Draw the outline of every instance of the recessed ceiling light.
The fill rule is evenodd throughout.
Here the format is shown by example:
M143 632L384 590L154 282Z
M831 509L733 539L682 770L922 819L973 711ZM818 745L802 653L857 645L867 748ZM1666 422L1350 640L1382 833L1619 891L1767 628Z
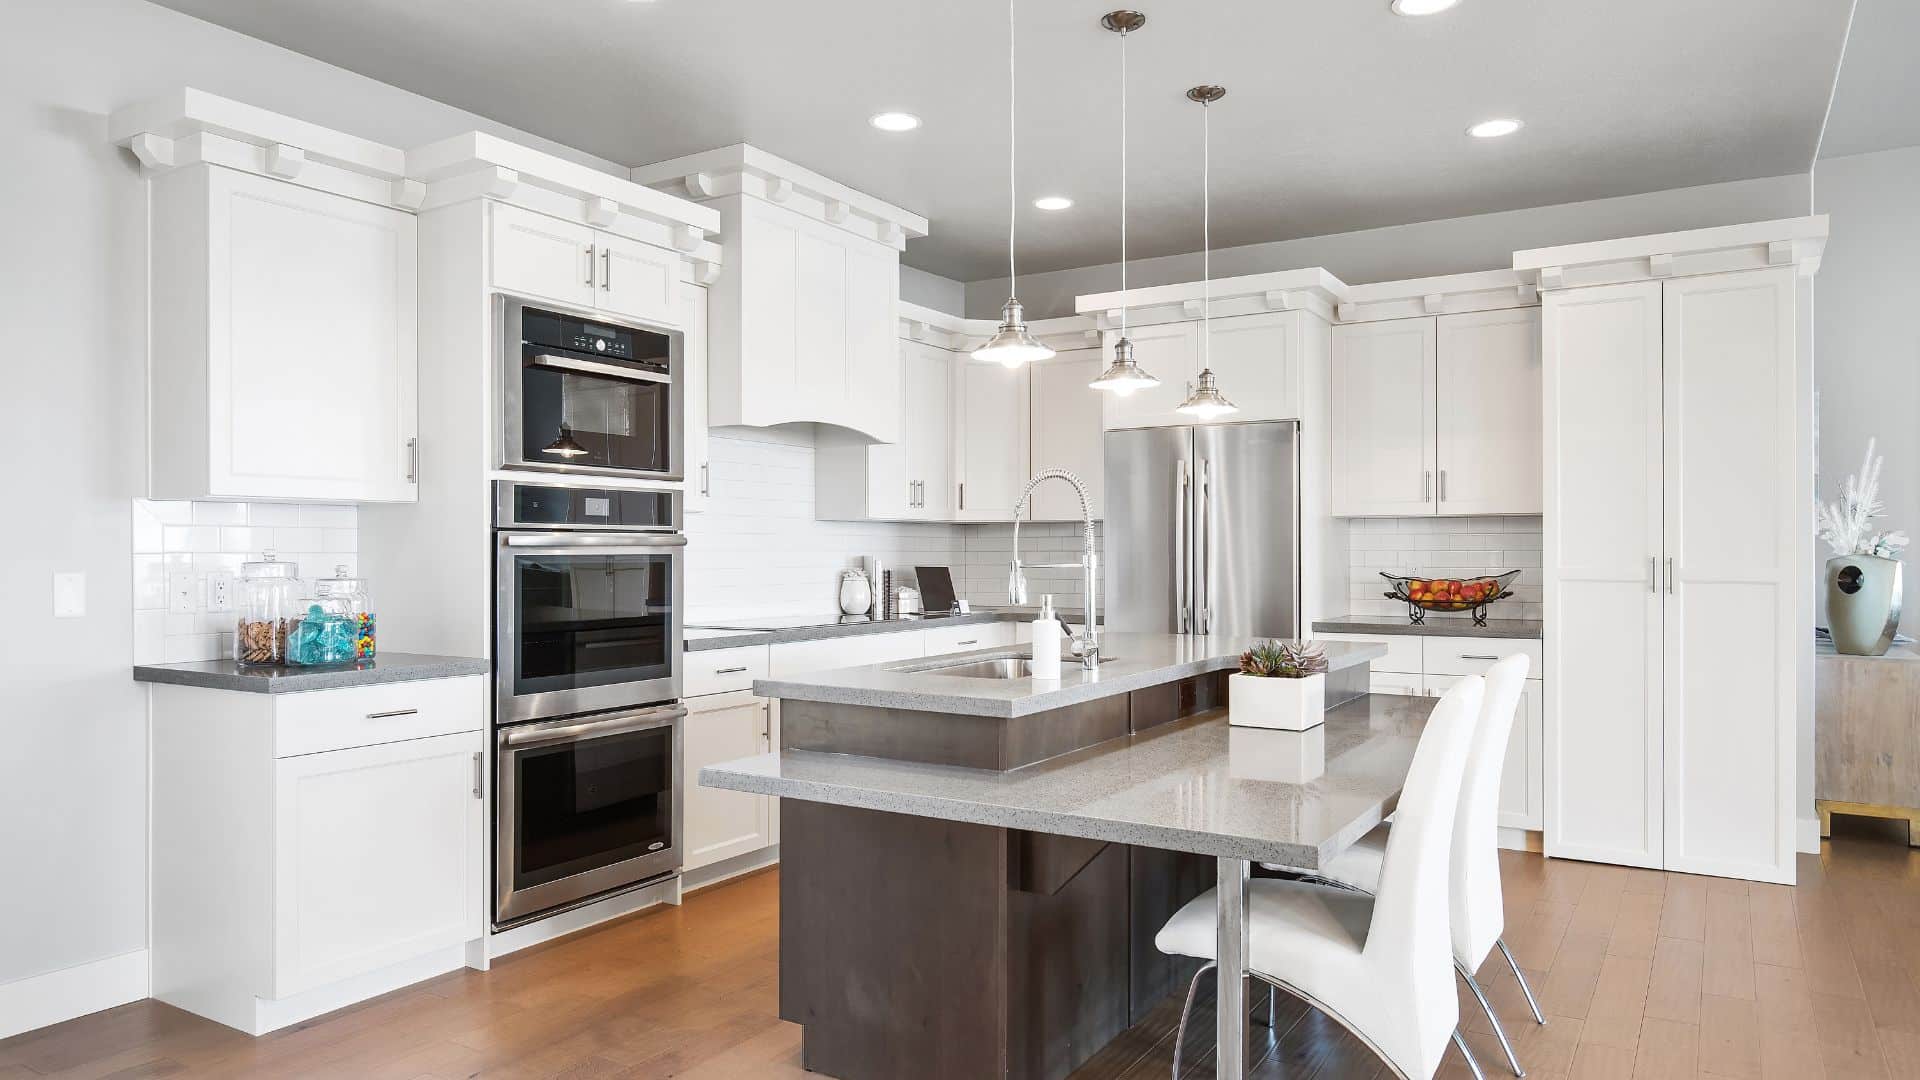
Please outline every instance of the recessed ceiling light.
M1391 8L1394 13L1405 16L1425 16L1439 13L1449 9L1457 4L1460 0L1393 0Z
M1073 205L1073 199L1063 196L1052 195L1036 198L1032 204L1038 209L1048 211L1056 211L1068 209Z
M1520 130L1523 126L1522 121L1506 118L1495 118L1476 123L1466 130L1469 135L1478 138L1496 138L1510 135Z
M904 132L916 129L922 124L920 118L910 113L895 111L877 113L870 118L870 124L880 130L890 132Z

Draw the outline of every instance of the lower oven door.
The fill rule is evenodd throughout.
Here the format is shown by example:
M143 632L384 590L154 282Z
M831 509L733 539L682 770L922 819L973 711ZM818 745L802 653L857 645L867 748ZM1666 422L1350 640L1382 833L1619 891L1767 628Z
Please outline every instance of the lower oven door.
M677 870L682 863L681 725L687 710L671 705L572 720L507 726L497 729L496 925L505 925Z

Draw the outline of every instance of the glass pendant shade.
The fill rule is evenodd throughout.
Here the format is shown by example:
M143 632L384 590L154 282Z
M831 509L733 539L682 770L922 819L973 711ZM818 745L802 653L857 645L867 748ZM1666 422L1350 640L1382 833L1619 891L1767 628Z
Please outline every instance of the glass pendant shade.
M1003 307L1003 319L992 338L971 353L973 359L984 362L996 362L1011 369L1030 362L1049 359L1056 355L1055 350L1040 341L1032 335L1024 320L1023 307L1016 298L1010 298Z
M1092 388L1111 392L1120 397L1126 397L1137 391L1158 385L1159 380L1139 366L1134 356L1134 345L1129 339L1122 337L1116 342L1113 363L1088 385Z
M1176 411L1206 421L1237 412L1239 408L1219 391L1213 371L1209 368L1201 371L1194 389L1188 398L1176 407Z

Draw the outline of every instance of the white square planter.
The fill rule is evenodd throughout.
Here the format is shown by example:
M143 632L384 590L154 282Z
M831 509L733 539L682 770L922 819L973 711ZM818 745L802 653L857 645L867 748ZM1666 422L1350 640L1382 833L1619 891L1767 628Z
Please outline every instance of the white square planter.
M1303 731L1324 723L1325 674L1317 674L1301 678L1264 677L1235 673L1229 677L1228 700L1230 725L1292 731Z

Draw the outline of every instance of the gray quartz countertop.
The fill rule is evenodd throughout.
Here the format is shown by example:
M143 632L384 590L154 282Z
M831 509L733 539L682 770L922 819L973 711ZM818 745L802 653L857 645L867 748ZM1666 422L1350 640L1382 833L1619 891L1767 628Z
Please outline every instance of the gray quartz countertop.
M1230 727L1220 711L1105 742L1013 771L1001 772L789 749L705 767L698 779L705 786L844 806L1274 863L1311 870L1358 839L1394 809L1433 699L1390 695L1367 695L1329 710L1324 726L1324 773L1305 784L1268 779L1277 764L1311 752L1312 734Z
M234 660L158 665L136 665L132 671L136 681L182 685L243 692L277 694L484 674L491 670L488 660L478 658L383 652L374 659L360 664L301 667L243 668Z
M1521 639L1538 639L1543 637L1543 623L1539 620L1489 618L1485 627L1475 626L1470 619L1448 619L1430 616L1425 624L1413 624L1403 615L1390 616L1350 616L1313 622L1312 629L1317 633L1369 634L1419 636L1446 636Z
M686 630L686 650L692 652L729 648L789 643L987 623L1032 621L1037 615L1038 607L1020 608L1000 607L978 610L962 615L904 616L883 620L871 620L861 616L847 616L843 622L809 626L766 629L719 629L708 627L693 627ZM1060 609L1058 615L1063 621L1076 622L1084 617L1079 609Z
M1059 680L977 678L942 674L940 669L971 661L1023 655L1030 646L992 648L938 657L756 680L752 690L761 697L1006 718L1024 716L1234 667L1241 652L1258 638L1136 633L1108 633L1101 636L1102 664L1094 671L1083 670L1071 656L1063 656ZM1338 671L1386 655L1385 646L1371 643L1326 642L1329 671Z

